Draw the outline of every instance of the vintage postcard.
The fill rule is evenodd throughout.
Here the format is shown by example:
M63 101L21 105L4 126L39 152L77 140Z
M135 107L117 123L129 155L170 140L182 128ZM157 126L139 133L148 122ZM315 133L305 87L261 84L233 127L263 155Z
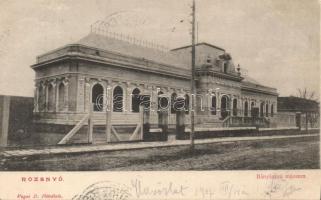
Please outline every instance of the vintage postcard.
M79 0L0 0L0 200L101 200L147 200L151 199L186 200L237 200L321 200L320 141L320 0Z

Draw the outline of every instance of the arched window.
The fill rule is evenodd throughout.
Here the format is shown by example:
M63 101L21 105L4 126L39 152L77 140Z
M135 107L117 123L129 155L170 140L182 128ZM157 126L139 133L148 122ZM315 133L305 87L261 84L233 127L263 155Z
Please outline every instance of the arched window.
M248 103L249 102L245 101L244 106L244 116L247 117L248 115Z
M271 117L275 116L274 115L274 107L272 103L271 108Z
M59 111L62 111L64 109L65 105L65 85L62 83L60 83L58 89L59 90L58 93L59 97L58 95L58 101Z
M159 92L158 93L158 110L167 110L169 105L169 99L166 97L162 95L165 94L161 91Z
M175 104L177 100L177 94L176 93L172 93L171 98L171 114L175 114L176 112Z
M48 111L54 111L55 105L55 93L54 88L51 83L50 85L49 83L48 88Z
M190 106L190 100L189 95L186 94L185 97L185 113L188 114L189 114Z
M216 115L216 96L212 96L211 99L211 113L212 115Z
M233 99L233 115L236 116L237 116L237 99Z
M140 100L140 90L137 88L135 88L132 92L132 112L137 112L135 113L139 112L139 106L141 101Z
M269 108L267 103L266 105L266 110L265 108L266 112L266 117L269 117Z
M185 109L185 98L183 97L177 97L175 101L174 102L173 107L176 114L176 111L184 111Z
M93 111L102 112L103 110L103 105L104 99L103 92L104 94L104 89L102 85L97 83L97 84L94 85L92 89L92 97Z
M114 88L113 95L113 111L116 112L122 112L123 110L123 89L119 86L118 86Z
M221 116L224 120L229 114L229 98L225 95L221 97Z
M45 107L45 91L43 86L41 85L39 86L38 97L38 107L39 111L44 111Z
M139 105L145 106L144 107L144 109L149 110L150 110L151 103L150 99L150 95L140 95L140 101Z
M261 102L260 107L260 117L264 117L264 102Z

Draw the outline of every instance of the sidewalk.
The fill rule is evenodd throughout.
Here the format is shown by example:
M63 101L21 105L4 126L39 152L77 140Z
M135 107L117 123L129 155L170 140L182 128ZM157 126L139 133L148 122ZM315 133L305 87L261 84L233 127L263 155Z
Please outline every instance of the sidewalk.
M129 150L149 148L168 147L189 145L191 141L187 140L171 140L173 141L161 142L144 142L130 143L112 144L92 145L70 146L65 146L45 147L42 149L32 149L32 148L17 150L5 150L0 153L0 157L11 158L15 158L32 156L51 155L66 154L79 153L102 152L114 151L123 150ZM266 136L244 137L237 137L219 138L203 139L199 139L195 140L195 144L207 144L214 143L231 142L244 141L267 140L279 139L290 138L295 138L312 137L319 136L319 134L312 134L308 135L301 135L279 136Z

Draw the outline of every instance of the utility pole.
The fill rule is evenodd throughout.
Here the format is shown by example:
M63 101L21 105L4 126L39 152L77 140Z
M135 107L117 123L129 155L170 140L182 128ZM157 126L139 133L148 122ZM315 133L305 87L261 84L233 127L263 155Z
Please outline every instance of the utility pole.
M191 70L191 104L191 123L190 142L190 147L192 151L194 148L194 140L195 126L194 128L195 120L195 113L196 97L195 78L195 54L196 56L195 47L195 0L193 0L192 11L192 46L191 59L192 63Z

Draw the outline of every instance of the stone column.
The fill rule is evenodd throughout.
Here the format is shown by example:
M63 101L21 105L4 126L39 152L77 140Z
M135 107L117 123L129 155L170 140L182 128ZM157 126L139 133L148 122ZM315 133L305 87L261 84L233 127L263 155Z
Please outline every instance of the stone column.
M220 92L217 92L215 93L216 97L216 114L218 118L219 119L221 115L220 99L221 97L220 96Z
M229 112L230 116L233 116L233 106L234 96L233 95L229 95L230 99L229 110L230 108L230 114Z
M126 102L127 102L125 106L126 106L126 109L127 113L131 113L132 111L132 94L131 96L133 88L130 87L130 83L128 82L127 81L127 86L125 94L127 98Z
M128 107L128 101L127 103L128 97L128 93L126 84L119 83L121 84L119 84L120 86L123 90L123 112L126 113L128 112L127 105Z
M59 87L61 82L56 80L55 83L56 81L55 85L56 83L55 92L55 111L58 112L59 110Z
M57 84L55 79L52 84L53 86L54 95L53 99L54 103L53 101L54 107L53 112L54 110L54 112L58 110L56 109L57 103L57 87L58 89Z
M242 111L243 107L243 102L240 96L237 97L238 101L237 99L238 103L237 101L237 112L238 116L242 116L243 115Z
M161 142L162 141L167 141L168 139L168 110L162 110L158 112L159 120L159 128L163 129L162 130Z
M85 98L84 104L85 102L84 108L85 106L85 112L87 113L91 110L89 109L93 109L92 103L91 100L91 91L90 78L85 78L85 89L84 100Z
M184 139L185 133L185 112L184 110L180 110L176 112L176 139Z
M37 82L36 84L34 98L34 112L38 112L39 110L39 85Z
M77 105L76 103L77 107L76 108L77 112L84 112L85 103L84 100L84 95L85 81L84 77L79 77L78 79L77 100Z
M62 110L67 111L69 111L69 81L65 81L64 84L65 88L64 86L65 89L64 96L64 109Z
M48 110L48 82L46 82L45 86L44 84L45 98L45 102L44 111L47 112Z
M152 87L151 88L150 94L151 94L150 100L151 106L150 104L151 108L150 110L151 114L151 120L152 118L151 123L153 124L157 124L157 118L158 102L158 92L156 87L154 86Z
M246 100L247 99L242 97L239 99L240 103L240 111L239 112L241 117L242 115L244 118L244 104Z
M108 103L107 99L108 93L107 95L108 90L107 92L108 88L108 81L106 80L104 81L102 81L101 84L103 87L103 109L102 107L103 111L104 112L105 112L107 108L107 101ZM91 104L91 101L90 102Z
M106 110L109 111L109 110L112 111L113 95L113 90L112 92L113 86L111 80L109 80L107 81L106 94L106 102L105 107L106 105Z
M207 102L205 106L204 106L206 111L206 115L209 117L211 116L211 112L210 108L212 107L212 100L213 94L211 90L210 90L208 91L207 91L205 95L206 95L205 97L207 100ZM206 97L207 95L207 99Z
M44 84L42 83L40 83L38 89L38 93L37 106L38 112L43 112L45 108L44 105L46 100L45 93L46 95L46 90Z

